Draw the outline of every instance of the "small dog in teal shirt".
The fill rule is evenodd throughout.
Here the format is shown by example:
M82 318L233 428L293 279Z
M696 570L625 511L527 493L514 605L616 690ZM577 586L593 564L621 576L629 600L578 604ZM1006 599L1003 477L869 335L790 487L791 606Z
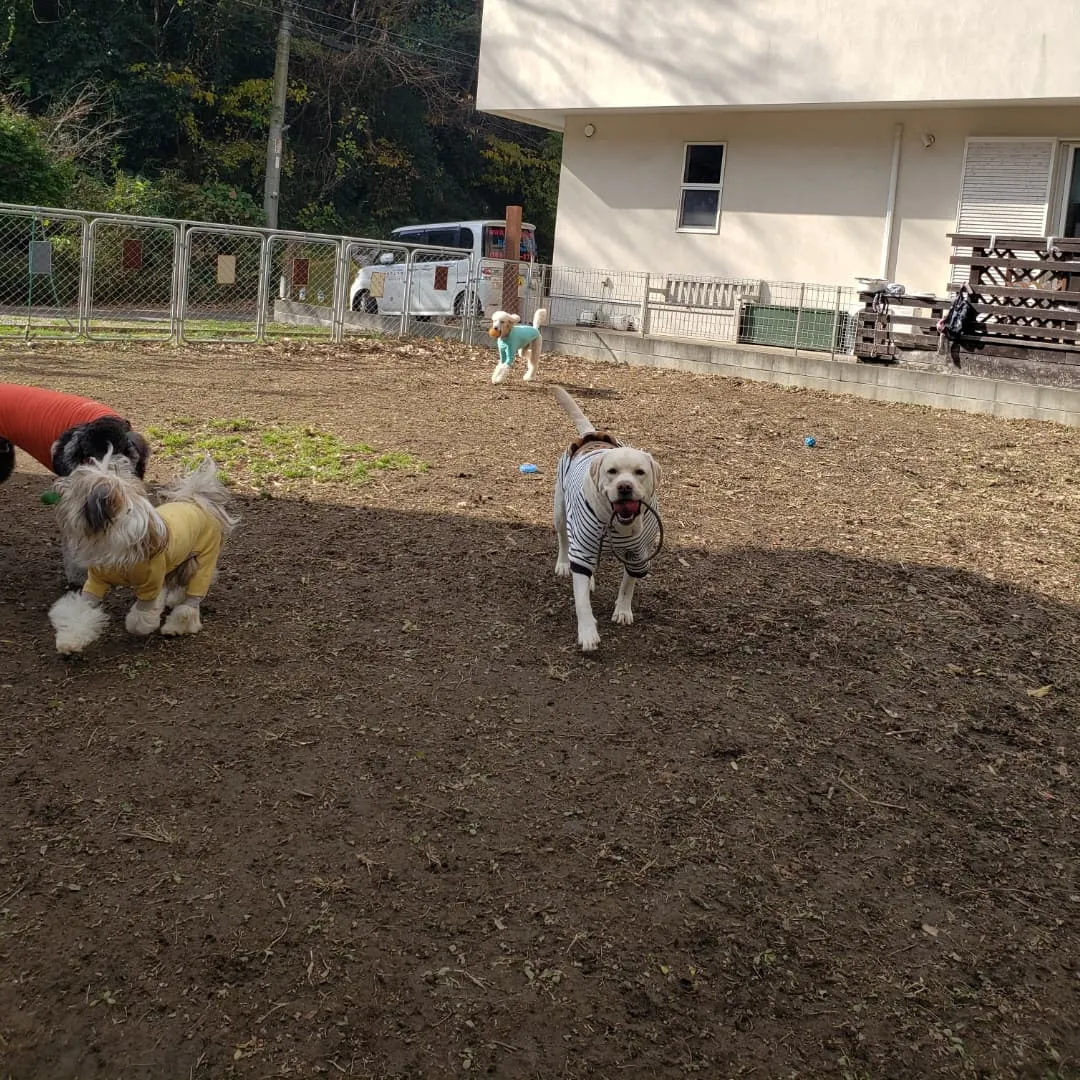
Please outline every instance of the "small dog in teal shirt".
M526 360L526 371L523 377L524 381L531 381L536 372L542 349L542 340L539 328L547 322L547 309L541 308L536 311L531 324L520 325L520 316L497 310L492 317L493 323L488 335L497 339L499 358L491 377L492 383L497 384L505 380L516 357L522 354Z

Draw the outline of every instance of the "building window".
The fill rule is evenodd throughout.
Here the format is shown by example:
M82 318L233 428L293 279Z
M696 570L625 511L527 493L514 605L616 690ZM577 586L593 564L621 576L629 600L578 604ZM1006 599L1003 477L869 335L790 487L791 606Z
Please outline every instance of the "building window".
M677 226L679 231L717 233L719 226L719 217L726 145L719 143L686 144Z
M1063 228L1063 236L1071 238L1080 238L1080 147L1070 145L1067 149L1068 156L1066 162L1066 166L1068 174L1068 182L1066 187Z

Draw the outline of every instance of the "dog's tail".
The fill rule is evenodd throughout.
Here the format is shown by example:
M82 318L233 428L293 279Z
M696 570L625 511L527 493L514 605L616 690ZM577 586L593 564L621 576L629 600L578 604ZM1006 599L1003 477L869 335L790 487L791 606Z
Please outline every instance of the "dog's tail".
M224 535L228 536L239 522L239 518L229 511L230 494L218 476L217 465L208 453L196 469L162 489L161 493L166 501L195 503L217 521Z
M541 307L536 310L533 317L532 326L537 329L548 323L548 313L547 309Z
M597 430L585 415L573 398L563 387L555 385L553 389L559 404L572 420L580 437L589 434Z

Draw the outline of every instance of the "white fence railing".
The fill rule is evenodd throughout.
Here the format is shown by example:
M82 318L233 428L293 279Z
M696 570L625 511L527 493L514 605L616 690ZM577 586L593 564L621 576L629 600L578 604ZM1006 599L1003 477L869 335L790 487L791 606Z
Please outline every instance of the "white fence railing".
M503 305L503 277L515 264L493 259L477 259L467 250L417 246L375 239L0 204L0 337L256 342L284 336L314 336L339 341L348 333L369 332L476 339L484 317ZM707 342L729 342L849 354L854 344L858 292L842 287L693 275L611 271L519 263L517 289L520 313L529 320L538 306L547 307L551 324Z

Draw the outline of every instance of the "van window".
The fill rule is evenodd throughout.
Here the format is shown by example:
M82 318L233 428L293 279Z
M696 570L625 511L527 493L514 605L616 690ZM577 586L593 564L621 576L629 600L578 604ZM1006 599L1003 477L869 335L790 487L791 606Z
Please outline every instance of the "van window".
M418 230L396 231L392 234L394 238L404 243L419 245L424 245L429 243L427 230L419 229Z
M454 248L459 246L459 240L460 230L454 226L453 228L435 229L428 231L427 243L432 246Z
M483 254L484 258L500 259L505 257L505 226L499 225L484 226L484 249ZM519 261L531 262L535 260L536 250L534 230L530 228L523 228L521 236Z
M474 235L472 229L467 227L462 227L459 231L459 238L457 246L465 249L472 250L474 243Z

